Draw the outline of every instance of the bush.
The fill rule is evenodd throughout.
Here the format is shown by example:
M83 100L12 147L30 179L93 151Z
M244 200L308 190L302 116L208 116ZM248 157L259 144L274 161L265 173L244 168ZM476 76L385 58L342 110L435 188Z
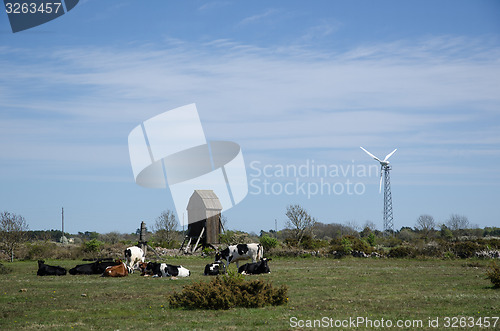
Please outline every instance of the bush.
M385 237L379 238L378 244L387 247L396 247L402 244L402 240L396 237L390 236L389 237Z
M87 241L82 244L82 248L83 252L92 254L93 255L98 254L100 251L100 249L103 244L103 242L99 241L96 239L92 239L88 241Z
M217 277L210 282L200 282L185 286L182 292L179 293L175 292L168 297L170 308L201 309L226 310L235 307L255 308L270 305L276 306L287 303L287 287L284 285L279 288L274 288L271 283L266 283L262 280L256 280L246 281L242 275L231 273L221 277Z
M387 257L396 258L412 258L416 256L416 252L415 248L408 246L397 246L399 247L392 248L389 253Z
M13 270L9 267L4 266L1 262L0 265L0 274L9 274Z
M267 236L269 235L265 235L260 238L260 243L263 247L264 251L266 252L272 248L275 248L278 244L278 240L275 238Z
M372 233L370 233L366 238L368 239L366 239L369 245L373 247L374 246L376 245L376 236Z
M313 238L309 235L305 235L302 240L300 246L305 249L313 250L317 250L321 248L326 247L329 245L328 241Z
M29 260L34 260L51 258L54 253L57 249L57 245L55 243L47 242L40 242L36 243L28 243L26 246L27 250L28 250L25 258Z
M295 247L282 247L278 246L269 250L269 251L265 252L267 257L305 257L318 256L318 257L327 255L324 249L316 250L306 250L301 248Z
M244 243L249 243L252 241L248 239L248 234L240 231L234 231L228 230L223 233L219 235L220 243L223 244L228 245L232 245Z
M354 251L363 252L367 254L371 254L373 252L373 248L364 240L355 237L350 235L346 235L339 239L334 239L330 242L331 246L330 253L336 257L340 257L344 256L349 255Z
M500 288L500 266L497 265L496 262L492 262L487 271L487 279L491 279L490 280L493 284L495 288Z
M476 252L481 250L482 248L478 243L469 241L465 241L467 242L462 242L456 243L452 249L455 255L460 258L467 258L474 257Z
M430 244L426 245L418 251L418 254L422 256L429 257L443 257L443 251L439 246L438 244Z

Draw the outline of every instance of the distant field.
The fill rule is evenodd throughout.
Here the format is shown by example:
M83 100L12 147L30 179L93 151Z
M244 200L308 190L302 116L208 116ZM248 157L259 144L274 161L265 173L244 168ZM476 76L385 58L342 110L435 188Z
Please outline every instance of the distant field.
M250 309L233 309L226 311L189 311L178 309L169 309L166 296L175 290L180 291L184 285L197 281L207 281L211 278L202 275L205 264L212 260L199 257L171 258L168 262L172 264L182 264L192 272L191 278L178 280L145 278L136 273L121 279L102 278L97 276L36 277L37 261L3 263L14 270L11 274L0 275L0 330L29 329L78 329L82 330L97 329L111 330L194 329L210 330L219 329L236 330L249 329L276 330L304 328L318 319L316 326L332 326L336 329L351 329L357 318L364 318L367 323L393 323L393 329L429 329L429 320L439 322L439 329L444 329L446 322L470 326L474 323L487 321L483 317L490 317L490 323L495 321L491 318L500 316L500 290L492 289L491 284L485 277L485 271L488 261L468 260L426 260L346 258L341 260L325 258L275 258L270 262L271 274L258 277L271 281L276 285L286 284L289 288L289 303L285 306ZM83 262L67 260L62 261L46 260L47 264L60 265L68 269ZM396 328L397 319L407 322L408 328ZM356 324L358 330L366 328L367 324ZM499 320L495 328L491 324L489 330L500 329ZM480 329L476 326L465 329Z

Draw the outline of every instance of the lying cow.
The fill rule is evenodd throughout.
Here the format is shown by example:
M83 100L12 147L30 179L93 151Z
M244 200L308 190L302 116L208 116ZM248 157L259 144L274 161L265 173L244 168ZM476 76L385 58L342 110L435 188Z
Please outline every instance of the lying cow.
M117 265L123 262L120 261L108 261L98 260L94 262L89 264L84 264L78 265L68 271L72 275L82 274L86 275L97 274L102 274L105 270L107 267Z
M262 259L258 262L254 263L249 263L245 264L238 269L238 273L246 275L251 275L269 273L271 272L267 263L267 262L272 260L273 259L261 258Z
M226 269L231 262L236 262L237 268L239 268L239 260L246 260L251 258L254 263L259 260L263 257L263 249L262 244L252 243L250 244L241 244L228 246L227 248L217 253L215 257L215 261L218 261L222 259L226 260Z
M142 271L142 275L150 275L154 277L186 277L190 276L190 271L182 266L178 266L162 263L148 262L150 263L141 263L140 266Z
M204 275L214 275L225 274L226 272L226 268L225 264L221 261L216 261L213 263L208 264L205 266Z
M134 269L139 269L139 264L140 262L144 262L145 258L145 254L143 250L140 248L136 246L131 246L133 247L128 247L124 252L126 262L126 266L127 266L132 269L132 273Z
M112 266L107 267L104 272L103 271L102 277L124 277L131 273L131 270L125 263L121 262L120 264Z
M38 268L37 275L40 276L59 276L66 275L67 273L66 269L62 267L58 266L52 266L45 264L44 260L39 260L38 263Z

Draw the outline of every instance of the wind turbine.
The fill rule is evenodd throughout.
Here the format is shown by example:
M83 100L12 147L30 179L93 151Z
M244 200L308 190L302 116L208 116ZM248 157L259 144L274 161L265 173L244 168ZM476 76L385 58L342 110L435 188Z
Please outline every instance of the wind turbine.
M392 197L390 185L390 170L392 169L390 165L388 159L395 153L397 149L395 149L390 153L382 160L372 154L362 147L360 147L361 149L374 159L380 163L381 167L379 193L381 192L382 184L382 179L385 178L384 185L384 222L383 226L385 231L392 231L394 234L393 214L392 207Z

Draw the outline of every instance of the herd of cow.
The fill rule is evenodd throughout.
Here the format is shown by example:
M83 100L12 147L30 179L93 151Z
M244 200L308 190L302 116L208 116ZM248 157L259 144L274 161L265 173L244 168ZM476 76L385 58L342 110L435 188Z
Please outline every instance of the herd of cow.
M141 270L141 276L164 277L186 277L190 276L190 271L182 266L172 265L164 263L150 262L145 262L145 254L143 250L136 246L127 248L124 252L125 262L121 260L112 261L111 259L100 259L91 263L78 265L68 271L72 275L83 274L85 275L100 274L104 277L123 277L137 270ZM236 262L239 274L254 274L271 273L267 262L271 260L263 257L263 249L261 244L253 244L244 244L232 245L223 250L216 253L215 262L205 265L204 275L216 275L225 273L230 263ZM39 260L37 275L42 276L54 275L59 276L67 274L66 268L58 266L53 266L45 264L43 260ZM239 267L239 261L252 259L252 263L247 263ZM225 264L222 260L226 260Z

